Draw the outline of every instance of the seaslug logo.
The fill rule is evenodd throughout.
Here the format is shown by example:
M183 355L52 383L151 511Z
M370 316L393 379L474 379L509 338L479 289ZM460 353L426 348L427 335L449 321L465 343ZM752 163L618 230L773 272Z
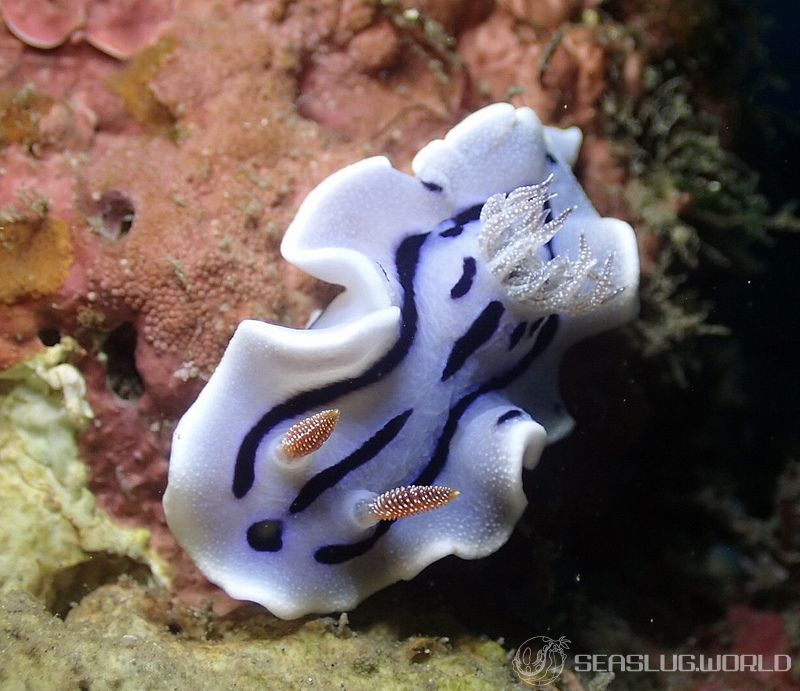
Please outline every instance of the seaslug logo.
M712 655L686 653L653 655L647 654L577 654L574 658L574 671L579 672L611 672L615 673L630 672L758 672L765 673L789 671L792 667L792 660L789 655L723 654Z
M708 654L700 653L656 654L614 654L576 653L570 662L573 673L610 674L638 673L694 673L707 674L736 673L785 674L793 669L794 661L789 654ZM545 636L535 636L522 643L516 651L512 661L512 667L522 683L531 688L542 689L560 678L567 662L567 651L572 643L565 636L555 639Z
M517 650L512 662L513 668L522 683L533 688L537 688L552 683L561 676L566 660L566 652L571 642L563 636L555 640L546 636L535 636L522 643Z

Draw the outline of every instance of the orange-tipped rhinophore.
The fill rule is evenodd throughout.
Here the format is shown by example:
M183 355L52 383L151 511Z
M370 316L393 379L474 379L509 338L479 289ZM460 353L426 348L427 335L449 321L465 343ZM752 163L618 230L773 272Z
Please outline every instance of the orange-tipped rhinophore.
M330 437L340 417L339 409L328 409L320 412L302 420L289 428L281 441L279 449L287 459L297 459L308 455L319 449Z

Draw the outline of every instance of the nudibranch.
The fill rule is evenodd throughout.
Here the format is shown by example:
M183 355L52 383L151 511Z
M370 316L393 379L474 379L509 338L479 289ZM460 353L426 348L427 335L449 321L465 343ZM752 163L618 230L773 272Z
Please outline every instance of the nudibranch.
M281 245L283 257L312 275L344 289L307 329L298 330L251 320L240 323L215 373L175 429L164 508L170 529L206 576L235 598L258 602L281 618L351 609L373 592L400 579L409 579L446 554L471 559L487 556L505 543L526 506L521 471L534 468L546 443L564 436L573 424L558 396L558 369L563 351L576 340L623 323L637 311L638 255L633 230L622 220L599 217L571 172L581 141L580 130L544 127L531 109L496 103L469 116L444 137L425 146L413 160L413 176L394 169L385 157L372 157L349 166L327 178L304 200Z

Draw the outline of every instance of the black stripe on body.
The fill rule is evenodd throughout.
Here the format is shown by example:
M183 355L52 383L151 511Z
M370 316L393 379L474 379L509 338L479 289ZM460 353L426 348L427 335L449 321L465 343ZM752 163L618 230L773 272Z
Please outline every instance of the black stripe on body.
M340 481L350 472L360 467L374 458L398 435L414 410L409 409L389 421L361 446L345 458L337 463L326 468L309 479L303 486L290 506L290 513L298 513L308 507L325 491L336 485Z
M462 274L458 281L453 287L450 292L451 298L457 299L467 294L471 288L473 280L476 274L476 260L472 257L465 257L463 263Z
M536 332L540 326L544 318L540 318L531 323L528 329L527 333L528 337L532 336Z
M550 315L544 322L531 349L526 354L516 365L506 372L490 380L472 392L461 398L451 409L433 455L431 459L424 469L411 484L418 485L429 485L433 483L445 466L449 453L450 443L457 430L459 421L468 408L481 396L489 392L505 388L521 375L548 346L552 342L558 327L558 315Z
M382 521L377 524L374 532L367 538L356 543L328 545L318 548L314 554L315 560L319 563L333 565L345 562L362 555L369 551L380 538L388 531L392 524L392 521Z
M463 336L456 340L452 348L445 367L441 376L441 381L444 382L457 372L474 352L488 341L498 328L500 320L505 309L500 301L492 301L473 322Z
M243 498L252 487L255 479L255 460L258 447L265 436L278 424L323 406L340 397L375 383L395 369L407 355L416 336L418 316L414 292L414 280L422 246L430 234L425 233L408 237L401 242L395 254L395 261L398 278L403 294L399 337L390 351L359 376L337 381L320 388L302 392L267 411L245 436L238 451L233 475L232 492L236 498Z
M464 226L471 222L479 219L483 204L479 204L462 211L451 219L454 225L444 230L439 233L440 237L450 238L459 236L464 230Z
M515 418L519 417L523 415L522 411L516 409L512 409L498 417L498 418L495 424L499 426L508 421Z
M522 338L525 332L527 326L527 322L520 322L514 329L510 335L509 340L509 344L508 349L511 350L517 345Z
M440 237L450 238L451 237L456 237L462 233L465 228L461 225L457 225L449 228L445 230L440 233Z
M472 404L484 394L505 388L525 372L553 340L558 329L558 315L550 315L544 322L531 349L512 368L488 381L460 399L450 410L448 417L430 460L420 474L409 484L418 485L431 485L444 468L449 457L450 445L456 433L460 419ZM320 548L313 554L318 563L339 564L364 554L391 528L391 522L381 521L372 535L356 543L327 545Z

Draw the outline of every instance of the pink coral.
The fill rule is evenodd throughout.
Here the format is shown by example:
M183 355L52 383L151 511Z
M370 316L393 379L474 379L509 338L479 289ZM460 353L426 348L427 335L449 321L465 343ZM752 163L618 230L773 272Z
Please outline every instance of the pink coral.
M502 99L517 91L521 103L533 107L544 120L564 125L578 125L585 129L594 127L600 97L607 88L607 49L600 28L579 25L563 24L560 34L543 36L532 26L519 24L516 16L502 7L498 7L487 20L465 34L460 48L471 71L485 90L495 99ZM569 3L563 3L566 10Z
M54 2L50 0L4 0L0 6L3 18L9 28L20 40L34 47L46 49L53 48L61 44L85 21L84 0L60 0Z
M550 30L555 30L562 24L572 18L581 5L581 0L498 0L498 4L508 10L517 20L528 23L535 27Z
M1 0L0 11L9 30L23 42L34 47L46 49L58 47L71 37L75 40L85 38L90 44L109 55L121 59L126 59L154 42L162 28L174 13L174 1L168 0Z

